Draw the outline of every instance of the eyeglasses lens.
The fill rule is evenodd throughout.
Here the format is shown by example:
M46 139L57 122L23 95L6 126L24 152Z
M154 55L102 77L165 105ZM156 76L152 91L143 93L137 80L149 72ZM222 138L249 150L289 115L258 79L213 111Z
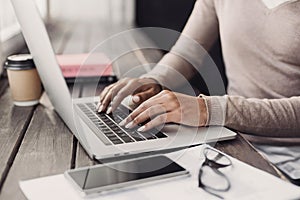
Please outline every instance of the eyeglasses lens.
M208 166L203 166L202 171L201 179L202 185L208 188L218 191L227 191L227 190L229 186L228 180L226 178L223 174Z
M209 161L212 161L218 164L222 165L227 166L231 165L231 163L230 159L226 156L214 150L208 148L204 150L204 154Z

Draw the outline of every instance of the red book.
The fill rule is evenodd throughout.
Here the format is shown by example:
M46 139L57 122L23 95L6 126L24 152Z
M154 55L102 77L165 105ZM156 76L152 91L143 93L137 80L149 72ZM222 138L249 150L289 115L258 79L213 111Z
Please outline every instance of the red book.
M82 81L93 81L98 80L101 82L111 82L115 81L116 77L115 77L110 59L104 54L100 53L95 53L91 54L69 54L57 55L57 61L61 68L63 75L67 82L74 82L76 79Z

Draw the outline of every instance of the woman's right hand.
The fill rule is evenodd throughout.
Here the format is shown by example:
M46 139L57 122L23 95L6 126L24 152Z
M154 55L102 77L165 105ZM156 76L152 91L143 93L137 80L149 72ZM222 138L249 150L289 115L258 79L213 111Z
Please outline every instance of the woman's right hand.
M100 95L100 100L99 105L98 112L103 112L105 111L109 114L117 108L124 98L128 96L128 95L132 95L132 102L138 106L140 104L149 98L157 94L162 90L160 85L154 79L148 78L124 78L113 84L106 87Z

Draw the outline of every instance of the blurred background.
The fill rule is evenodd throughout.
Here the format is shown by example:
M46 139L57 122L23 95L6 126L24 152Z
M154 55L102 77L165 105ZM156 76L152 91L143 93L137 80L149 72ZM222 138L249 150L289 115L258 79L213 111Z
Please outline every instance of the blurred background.
M35 1L46 24L54 50L58 54L63 54L82 53L91 51L95 46L114 34L136 27L160 27L172 29L178 31L182 30L192 11L195 0L62 0L33 0ZM14 53L27 52L24 40L20 32L20 28L11 5L10 0L0 0L0 58L1 64L0 71L2 71L2 64L7 56ZM219 40L210 52L210 54L219 68L224 80L225 84L227 84ZM150 39L155 43L155 37ZM156 56L158 61L162 56ZM199 76L196 79L199 85ZM203 69L209 72L209 69ZM173 39L175 44L176 38Z
M76 29L81 29L84 23L86 28L90 30L98 26L99 41L101 41L106 36L122 30L138 26L144 27L149 26L171 28L177 30L181 30L191 11L195 0L136 0L62 0L35 0L38 7L45 21L52 31L56 30L57 34L56 38L51 38L54 40L59 38L59 32L66 32L67 26L75 28L69 31L69 37L71 32L75 33ZM10 0L0 0L0 43L1 63L3 63L4 58L8 55L16 52L23 48L25 44L20 33L20 29L10 2Z

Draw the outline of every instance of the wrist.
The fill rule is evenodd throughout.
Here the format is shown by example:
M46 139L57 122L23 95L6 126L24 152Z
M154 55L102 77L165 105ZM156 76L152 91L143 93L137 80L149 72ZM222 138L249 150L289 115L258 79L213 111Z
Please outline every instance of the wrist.
M160 91L164 90L164 87L159 83L160 82L155 79L156 78L150 77L142 77L139 79L144 80L148 83L150 84L154 84L157 85L159 91L157 92L162 92Z

